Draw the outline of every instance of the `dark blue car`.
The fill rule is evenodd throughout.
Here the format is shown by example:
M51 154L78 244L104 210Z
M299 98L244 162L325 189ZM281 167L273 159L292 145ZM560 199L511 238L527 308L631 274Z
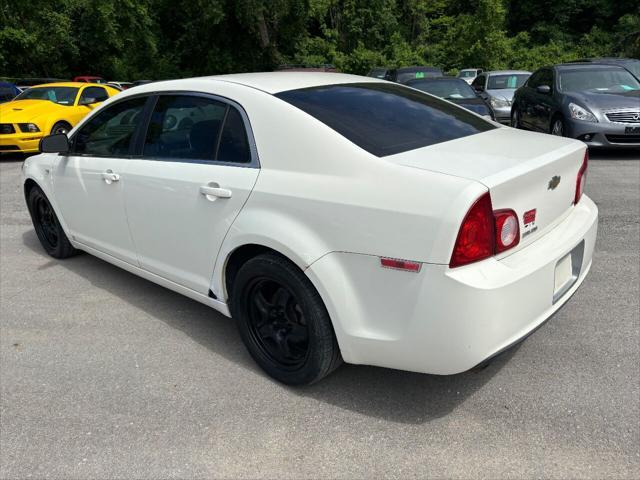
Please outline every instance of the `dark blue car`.
M20 92L16 85L8 82L0 81L0 104L11 100L17 96Z

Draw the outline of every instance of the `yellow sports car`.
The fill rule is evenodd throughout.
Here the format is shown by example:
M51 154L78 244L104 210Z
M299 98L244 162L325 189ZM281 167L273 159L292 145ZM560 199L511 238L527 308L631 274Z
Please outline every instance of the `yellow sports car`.
M34 86L24 91L11 101L0 104L0 153L17 152L38 152L40 138L49 134L60 133L66 133L94 108L109 97L120 92L116 89L103 85L75 82L66 82Z

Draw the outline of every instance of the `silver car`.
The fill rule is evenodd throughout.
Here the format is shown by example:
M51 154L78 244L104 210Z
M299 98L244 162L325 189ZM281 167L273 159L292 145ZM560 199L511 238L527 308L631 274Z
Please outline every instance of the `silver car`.
M519 88L524 84L531 74L531 72L514 70L506 70L502 71L491 71L482 73L475 78L471 85L481 97L485 99L491 106L493 110L497 121L504 124L510 125L511 107L512 101L515 90Z

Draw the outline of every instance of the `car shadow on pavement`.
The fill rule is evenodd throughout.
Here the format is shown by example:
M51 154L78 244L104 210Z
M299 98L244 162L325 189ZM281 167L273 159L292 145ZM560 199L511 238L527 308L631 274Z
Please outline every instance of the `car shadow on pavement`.
M447 415L490 380L508 361L517 349L517 346L497 357L486 366L456 375L448 376L429 375L368 366L343 365L326 378L314 385L297 388L282 386L294 395L307 397L368 416L401 423L419 424ZM35 253L51 261L39 268L44 269L59 265L88 281L93 285L126 302L148 315L185 334L202 346L257 375L266 376L254 362L246 350L237 332L234 322L209 307L139 277L88 254L82 254L62 261L51 259L43 251L33 229L23 233L23 244Z

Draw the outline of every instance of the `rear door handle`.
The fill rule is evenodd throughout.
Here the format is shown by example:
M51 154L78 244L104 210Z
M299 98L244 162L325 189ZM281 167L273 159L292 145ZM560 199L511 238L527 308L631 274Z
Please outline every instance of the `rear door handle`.
M109 169L102 173L102 177L107 184L112 184L110 183L118 182L120 178L119 174L115 173L110 169Z
M200 186L199 190L201 194L205 196L209 200L214 200L217 198L223 198L227 199L232 197L232 191L225 188L221 188L216 182L211 182L209 185Z

